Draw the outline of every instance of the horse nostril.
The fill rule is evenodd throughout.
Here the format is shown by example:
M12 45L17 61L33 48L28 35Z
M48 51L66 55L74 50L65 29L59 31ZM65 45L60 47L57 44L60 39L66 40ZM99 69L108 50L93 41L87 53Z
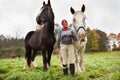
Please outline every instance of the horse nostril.
M86 39L81 39L81 42L84 42L85 40Z
M44 17L41 17L41 21L44 21Z

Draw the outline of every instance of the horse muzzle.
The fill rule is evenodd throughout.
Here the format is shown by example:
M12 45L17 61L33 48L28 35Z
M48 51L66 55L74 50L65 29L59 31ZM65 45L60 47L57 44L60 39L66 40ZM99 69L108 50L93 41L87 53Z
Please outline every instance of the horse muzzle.
M80 34L79 37L80 42L85 42L85 40L86 34Z
M84 42L85 40L86 39L81 39L81 42Z

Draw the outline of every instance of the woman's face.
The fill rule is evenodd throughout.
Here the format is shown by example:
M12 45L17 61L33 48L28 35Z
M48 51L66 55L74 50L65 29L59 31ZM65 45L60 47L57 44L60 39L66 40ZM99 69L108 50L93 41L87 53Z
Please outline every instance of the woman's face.
M68 27L68 24L66 20L63 20L62 23L63 28L64 27Z

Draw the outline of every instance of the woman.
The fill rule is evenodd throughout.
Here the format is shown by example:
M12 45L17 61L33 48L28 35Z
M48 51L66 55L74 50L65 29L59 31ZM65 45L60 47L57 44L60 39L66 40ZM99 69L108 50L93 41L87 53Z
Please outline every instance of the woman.
M70 75L73 76L75 72L75 64L74 66L75 61L75 57L73 44L73 40L77 40L76 36L73 34L73 30L69 28L68 29L68 24L67 20L63 19L65 20L62 20L61 25L62 23L62 29L58 32L58 36L57 40L58 46L57 52L59 52L60 49L60 54L62 62L63 69L63 73L64 75L68 75L68 63L70 67Z

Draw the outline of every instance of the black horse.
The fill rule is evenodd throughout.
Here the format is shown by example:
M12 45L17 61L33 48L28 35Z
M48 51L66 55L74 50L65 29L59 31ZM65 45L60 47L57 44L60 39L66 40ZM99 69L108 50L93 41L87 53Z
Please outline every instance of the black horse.
M44 71L47 71L50 66L51 57L51 53L52 54L55 42L56 41L54 31L54 14L51 7L50 0L48 0L48 2L46 5L44 1L43 4L43 5L41 9L41 13L37 16L36 20L39 25L43 25L42 29L35 31L30 31L25 38L25 46L26 52L25 56L26 62L26 67L30 67L32 61L33 62L34 60L38 50L41 50L42 52L43 60L44 68L43 66Z

